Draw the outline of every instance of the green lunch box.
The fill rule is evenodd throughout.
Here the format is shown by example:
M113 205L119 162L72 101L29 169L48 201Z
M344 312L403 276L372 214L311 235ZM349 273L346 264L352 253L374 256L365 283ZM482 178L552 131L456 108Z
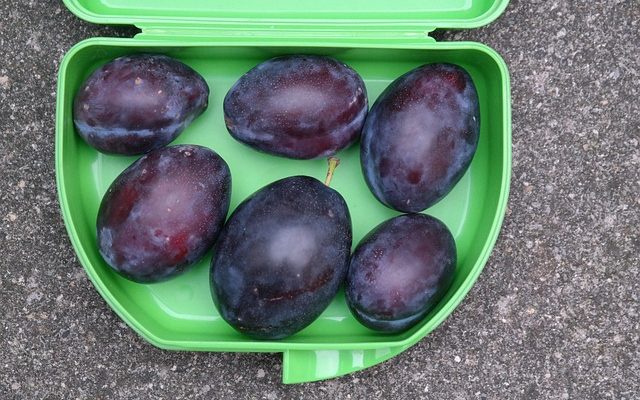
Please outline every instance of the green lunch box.
M487 260L498 235L506 208L511 172L511 128L510 87L507 66L498 54L483 44L469 42L437 42L428 34L437 28L471 28L487 24L501 14L509 0L351 0L347 1L281 0L265 3L258 0L219 1L215 0L63 0L67 7L83 20L106 24L133 24L142 30L134 39L96 38L77 43L63 58L59 72L56 124L56 162L57 184L64 221L76 253L94 286L114 311L143 338L162 349L196 351L283 352L283 382L294 383L332 378L375 365L404 351L442 323L470 290ZM296 161L263 154L233 140L225 128L221 103L227 91L240 76L259 63L280 54L318 54L332 56L350 65L365 79L371 105L387 85L402 74L424 63L443 62L458 64L470 72L479 94L481 117L480 144L469 170L448 196L425 212L444 221L454 235L458 246L458 262L455 280L442 301L416 326L406 332L392 335L375 332L359 324L348 310L342 290L322 315L306 329L282 341L260 341L247 338L230 327L217 313L210 294L209 277L210 254L184 274L165 283L147 285L130 282L113 272L100 257L96 243L96 217L101 198L117 175L136 159L132 157L103 155L87 145L74 130L71 108L76 91L93 70L120 55L141 52L164 53L189 65L206 79L211 89L209 109L180 135L175 143L199 144L215 149L229 164L233 178L231 209L260 187L283 177L302 174L322 179L326 172L326 160ZM373 227L398 213L380 204L367 188L360 167L358 144L338 154L342 161L331 185L346 198L352 217L354 246Z

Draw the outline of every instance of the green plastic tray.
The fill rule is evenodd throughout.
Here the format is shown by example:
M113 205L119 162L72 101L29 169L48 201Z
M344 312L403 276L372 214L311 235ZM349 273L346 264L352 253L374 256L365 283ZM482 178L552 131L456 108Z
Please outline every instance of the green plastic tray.
M371 366L400 353L436 328L460 302L476 280L488 258L497 237L506 208L511 168L511 121L509 79L505 64L493 50L481 44L466 42L436 43L424 33L440 26L469 27L489 22L505 7L507 1L403 1L390 12L385 2L369 0L366 14L356 11L363 1L337 2L317 6L318 1L280 0L266 8L255 1L237 1L233 8L223 1L186 0L180 1L64 0L69 8L84 19L104 23L134 23L144 31L134 39L97 38L83 41L70 50L61 63L58 86L56 125L56 166L58 190L65 224L77 255L93 284L112 309L133 329L152 344L165 349L203 351L283 352L283 382L292 383L331 378ZM453 62L468 70L477 86L481 109L480 146L469 170L447 197L426 212L443 220L454 234L458 247L458 264L455 280L443 301L418 326L400 335L379 334L360 325L348 311L342 291L314 324L288 339L277 341L256 341L240 335L220 318L211 299L208 280L210 255L177 279L154 285L135 284L120 277L107 267L97 251L95 222L99 203L109 184L136 158L104 155L87 146L74 130L71 113L73 97L84 79L94 70L114 57L137 52L161 52L185 62L205 77L211 88L209 108L174 143L195 143L213 148L229 163L234 181L231 208L259 188L285 176L303 174L323 178L327 168L324 160L305 161L289 160L259 153L233 140L225 129L221 103L228 89L241 75L260 62L277 55L302 53L323 54L342 60L359 72L366 82L371 104L389 83L408 70L428 62ZM380 204L368 190L360 169L358 145L339 153L342 162L331 185L345 197L353 217L354 245L375 225L398 214ZM317 18L300 24L309 13L298 11L307 4ZM404 28L422 23L421 37Z

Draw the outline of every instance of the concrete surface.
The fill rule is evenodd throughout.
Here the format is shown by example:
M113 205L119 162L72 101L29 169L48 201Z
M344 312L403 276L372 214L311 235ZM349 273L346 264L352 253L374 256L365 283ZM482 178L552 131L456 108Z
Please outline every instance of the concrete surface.
M492 46L507 60L513 79L513 182L508 214L495 250L480 279L461 306L441 328L406 353L378 367L333 381L286 387L280 381L280 354L199 354L161 351L143 342L113 314L88 281L73 252L60 217L54 178L54 109L56 74L61 57L76 42L92 36L132 36L133 29L100 27L81 22L55 0L29 1L1 0L0 5L0 377L0 399L64 399L303 398L550 399L640 399L639 281L640 165L640 5L637 0L513 0L504 16L484 29L438 34L440 40L475 40Z

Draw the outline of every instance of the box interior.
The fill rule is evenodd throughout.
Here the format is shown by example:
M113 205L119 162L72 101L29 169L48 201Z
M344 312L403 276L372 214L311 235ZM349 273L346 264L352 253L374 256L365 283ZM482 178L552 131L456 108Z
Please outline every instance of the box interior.
M318 320L298 334L270 345L271 350L295 348L299 345L366 343L374 344L406 339L423 325L427 324L467 281L481 256L500 209L501 188L504 178L505 134L504 117L506 100L503 92L504 78L497 62L483 47L469 43L429 44L419 49L266 47L241 46L193 47L154 45L124 40L110 39L80 49L73 54L65 71L60 114L63 122L60 142L63 189L61 195L69 210L68 221L76 233L74 243L86 267L104 286L128 316L167 347L180 348L183 342L193 349L216 350L222 342L226 348L249 349L252 341L234 330L220 318L211 299L209 285L210 254L183 275L168 282L151 285L136 284L120 277L104 263L96 248L96 215L102 196L116 176L137 158L103 155L86 145L73 128L71 110L74 94L89 74L103 64L120 55L137 52L163 53L181 60L199 72L211 87L210 105L207 111L182 133L174 143L192 143L211 147L229 163L233 178L232 209L247 196L268 183L287 176L303 174L322 179L326 171L326 160L299 161L281 158L259 153L233 140L225 129L222 112L222 101L227 91L239 77L260 62L277 55L299 53L328 55L345 62L361 74L366 84L371 105L388 84L404 73L425 63L442 62L458 64L471 73L479 94L481 114L481 128L479 148L470 168L463 178L446 198L425 212L443 220L455 236L459 258L455 280L444 300L416 327L400 335L381 334L365 328L354 319L346 306L342 290ZM346 198L352 215L355 245L371 229L381 222L399 214L379 203L367 188L360 169L359 145L354 146L338 154L342 161L331 186ZM154 13L172 12L177 7L194 11L202 1L184 0L179 3L157 0ZM448 3L453 8L462 8L468 1L410 1L416 8ZM130 12L126 0L104 0L92 3L92 7L118 7L124 12ZM300 9L300 1L278 1L275 5L279 12L291 8ZM368 1L372 12L383 6L381 1ZM221 2L213 2L222 9L232 7ZM310 7L323 7L314 2L308 2Z

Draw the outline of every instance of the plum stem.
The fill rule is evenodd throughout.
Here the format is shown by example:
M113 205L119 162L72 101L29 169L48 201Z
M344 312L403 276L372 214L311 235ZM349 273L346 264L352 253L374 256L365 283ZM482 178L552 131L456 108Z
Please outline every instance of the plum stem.
M326 177L324 184L328 187L329 187L335 171L338 166L340 163L340 159L332 156L327 159L329 165Z

